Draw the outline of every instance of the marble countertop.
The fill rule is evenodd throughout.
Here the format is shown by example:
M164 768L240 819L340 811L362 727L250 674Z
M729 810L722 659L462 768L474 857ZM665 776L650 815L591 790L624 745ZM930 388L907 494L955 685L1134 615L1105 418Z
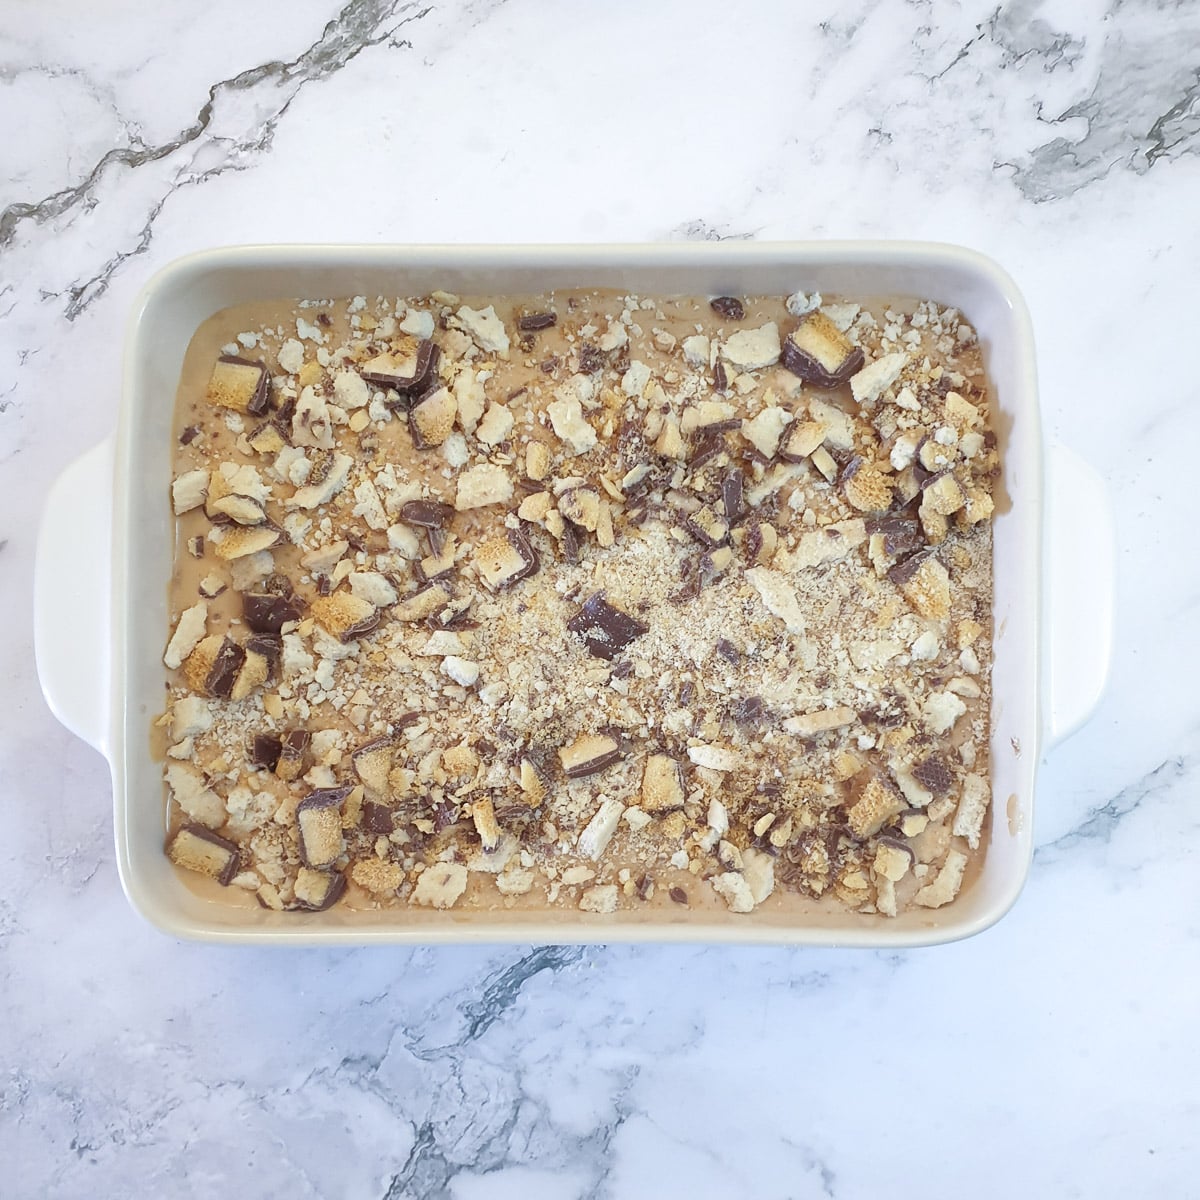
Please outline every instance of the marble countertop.
M8 682L0 733L0 1152L6 1196L564 1197L1195 1196L1200 1076L1195 1020L1200 964L1195 883L1200 845L1196 611L1200 588L1185 491L1200 433L1195 377L1182 353L1200 262L1200 8L1158 0L762 4L686 3L551 6L531 0L417 4L378 0L87 6L56 1L23 7L0 35L0 121L7 131L0 194L0 675ZM566 241L923 237L972 245L1004 263L1026 293L1038 334L1045 428L1103 471L1118 511L1118 630L1109 692L1091 723L1050 755L1040 775L1036 862L1020 903L996 928L966 943L908 953L719 948L506 948L269 952L175 944L143 923L123 900L114 863L107 765L53 721L35 681L29 589L38 512L53 477L114 426L122 331L133 296L156 268L194 248L253 241Z

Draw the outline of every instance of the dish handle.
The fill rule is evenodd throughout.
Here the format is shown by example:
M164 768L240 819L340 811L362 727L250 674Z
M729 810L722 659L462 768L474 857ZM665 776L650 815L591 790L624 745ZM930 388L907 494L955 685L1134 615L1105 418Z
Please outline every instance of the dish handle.
M1043 676L1045 681L1043 730L1045 749L1065 740L1085 723L1099 704L1108 676L1113 640L1116 567L1114 515L1107 487L1097 470L1063 445L1048 446L1046 465L1046 519L1044 554L1045 594L1043 656Z
M34 576L34 641L39 682L49 707L63 725L105 755L108 747L111 667L111 562L114 446L110 437L81 456L62 472L50 490L39 529Z

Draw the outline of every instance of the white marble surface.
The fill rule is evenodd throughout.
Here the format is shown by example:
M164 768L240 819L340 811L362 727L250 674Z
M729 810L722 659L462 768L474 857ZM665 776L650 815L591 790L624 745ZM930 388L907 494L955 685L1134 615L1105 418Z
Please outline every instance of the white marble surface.
M392 0L213 0L201 6L48 2L11 5L0 35L0 489L0 671L7 688L0 727L0 1159L4 1196L575 1197L1196 1196L1200 1075L1195 1022L1200 966L1195 878L1200 844L1196 617L1200 586L1189 492L1200 425L1191 343L1200 243L1200 8L1164 0L947 0L553 5L531 1L407 4ZM122 329L133 294L159 265L194 248L246 241L596 240L924 236L973 245L1005 263L1027 294L1038 333L1046 428L1105 472L1119 513L1119 623L1111 688L1092 724L1052 754L1041 775L1035 869L1018 907L995 929L965 944L901 954L700 948L530 948L267 953L173 944L131 914L115 877L107 766L53 722L35 683L29 586L38 508L55 474L114 425Z

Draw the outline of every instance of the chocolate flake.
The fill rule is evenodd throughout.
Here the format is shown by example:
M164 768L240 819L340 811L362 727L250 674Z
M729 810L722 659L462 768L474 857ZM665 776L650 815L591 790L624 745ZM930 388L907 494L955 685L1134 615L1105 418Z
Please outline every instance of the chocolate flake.
M468 597L451 603L438 613L426 618L426 624L428 628L455 631L465 631L479 628L479 622L468 614L473 600Z
M868 533L882 534L884 541L883 548L886 555L893 558L899 558L914 551L921 549L925 542L921 526L918 520L902 516L888 514L867 523Z
M297 401L295 397L288 397L279 408L272 419L285 441L290 441L291 426L297 406Z
M745 539L743 544L747 558L752 562L756 561L763 546L763 535L759 523L754 523L747 527Z
M511 581L513 582L530 577L540 569L540 557L529 541L524 528L507 531L509 539L513 547L521 557L525 564L524 569Z
M214 698L230 699L238 675L245 660L245 650L230 638L226 636L219 649L205 681L205 691Z
M713 375L713 389L720 394L726 394L728 387L728 377L726 368L723 360L718 359L714 368Z
M954 775L942 760L932 756L912 768L911 774L921 785L936 796L945 795L954 786Z
M733 665L737 665L740 661L741 656L736 646L724 638L719 638L715 645L716 653Z
M756 695L736 700L731 707L730 714L733 720L739 724L759 724L765 710L762 699Z
M538 332L554 326L558 320L554 312L523 313L518 319L517 326L521 332Z
M724 477L722 481L722 497L725 509L725 519L731 527L742 517L743 509L744 476L740 468L732 468Z
M589 343L585 343L580 346L578 354L578 372L584 374L592 374L602 369L605 364L605 356L597 347Z
M285 733L282 739L281 753L274 769L277 777L286 781L291 781L299 777L303 771L305 755L311 739L311 732L305 729L297 729Z
M375 835L390 836L394 831L394 811L389 805L372 801L365 801L363 808L362 825L365 832Z
M912 554L893 565L887 572L888 579L897 586L901 586L909 581L921 567L925 560L934 554L934 547L930 547Z
M563 533L560 542L565 562L572 566L580 561L581 538L579 529L574 523L564 519Z
M717 455L725 450L725 444L724 439L720 432L710 427L697 436L688 464L692 471L698 470Z
M256 633L271 634L279 634L284 624L299 620L301 613L300 605L295 599L271 593L246 593L242 595L243 618L248 628Z
M567 627L571 632L581 634L589 651L593 656L610 661L637 638L648 632L648 626L606 602L604 591L597 591L587 598L577 614L567 622Z
M682 887L676 886L672 886L668 892L670 899L674 902L685 906L689 904L687 893Z
M271 634L258 634L247 639L245 649L248 661L255 656L262 658L265 662L267 670L267 684L275 682L282 655L282 642L279 636Z
M406 523L432 530L443 529L454 516L454 510L450 505L434 501L422 500L409 500L400 507L399 516Z
M264 734L253 736L249 761L252 767L265 769L274 772L282 752L282 740L278 735Z
M745 315L744 306L739 299L729 296L724 296L711 299L710 304L711 309L725 319L733 321L741 321Z

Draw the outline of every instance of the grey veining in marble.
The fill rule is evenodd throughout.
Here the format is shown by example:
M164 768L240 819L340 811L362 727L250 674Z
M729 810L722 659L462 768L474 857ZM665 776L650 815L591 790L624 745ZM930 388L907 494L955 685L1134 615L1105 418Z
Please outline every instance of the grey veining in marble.
M1195 1196L1198 1153L1200 930L1195 885L1200 837L1200 666L1192 486L1200 413L1190 345L1200 253L1200 5L1149 0L949 0L553 5L536 0L410 3L386 0L85 6L50 0L0 24L0 120L7 131L0 192L0 672L8 684L0 729L0 1193L6 1196L562 1197ZM33 664L30 587L38 510L55 475L113 427L128 306L153 270L195 248L251 241L525 241L837 237L925 237L969 244L999 259L1023 287L1035 318L1047 434L1073 445L1104 472L1118 513L1118 631L1110 689L1092 723L1055 750L1042 769L1034 872L1018 906L993 931L955 946L902 954L701 947L525 947L274 953L175 944L142 924L125 903L115 871L107 766L56 724L40 698Z

